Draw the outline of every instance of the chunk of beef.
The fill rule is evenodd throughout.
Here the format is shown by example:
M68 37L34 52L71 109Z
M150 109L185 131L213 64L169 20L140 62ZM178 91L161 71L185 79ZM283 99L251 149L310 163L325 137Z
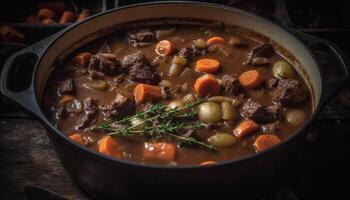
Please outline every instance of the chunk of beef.
M257 102L252 100L253 99L248 99L243 105L241 111L241 115L246 118L251 119L257 122L268 122L277 120L281 118L281 105L277 104L266 107Z
M267 58L272 57L274 53L274 49L271 44L267 43L264 43L255 47L247 54L247 58L245 62L243 63L244 65L251 64L252 64L253 59L257 57L263 57Z
M90 79L94 80L99 79L104 79L105 76L104 73L94 70L89 70L89 75Z
M140 107L140 111L142 112L147 111L154 105L152 102L146 102L142 104L138 107Z
M118 73L118 69L120 66L120 62L116 57L114 54L104 53L98 53L94 55L93 55L90 61L89 65L89 69L99 71L107 75L113 75L117 73Z
M135 104L133 100L123 95L118 93L116 96L116 98L108 105L104 105L100 107L104 114L106 119L111 118L119 119L125 116L126 115L132 114L135 110Z
M303 83L297 80L291 79L283 79L279 80L276 88L273 93L272 98L273 101L277 102L281 102L282 104L291 105L299 103L303 101L307 98L308 93L306 88Z
M193 48L189 47L184 47L186 48L183 48L178 51L178 55L181 57L186 58L188 60L192 60L195 55Z
M86 128L96 119L98 112L97 100L93 98L90 97L84 100L84 114L83 118L80 119L77 124L76 129L82 129Z
M282 107L280 103L276 103L276 104L268 106L266 108L268 115L266 117L266 121L272 121L281 119L282 115Z
M226 74L222 76L222 86L224 90L225 94L233 96L236 95L238 95L239 91L239 82L237 78L237 77L230 75Z
M277 86L279 81L280 80L276 78L272 78L267 81L267 86L269 89L273 89L274 90Z
M259 103L250 99L248 99L243 105L241 111L241 115L246 118L251 119L258 122L263 121L265 121L265 119L267 115L267 111L265 107Z
M58 89L58 93L61 95L73 95L75 90L75 86L73 80L71 79L67 79L62 81L59 83Z
M147 59L141 51L138 51L131 54L125 56L121 61L121 71L125 73L128 73L130 71L131 67L135 65L136 64L144 64L148 63Z
M278 133L279 127L279 123L281 122L277 121L276 122L267 124L261 125L261 130L263 133L270 134L274 134Z
M66 114L65 116L66 113L65 112L64 105L60 105L56 108L53 108L51 109L55 111L55 116L56 120L60 120L64 118L65 118Z
M141 63L138 63L134 65L130 68L129 75L130 80L137 82L145 83L150 84L158 84L160 80L160 76L153 71L149 65L145 65Z
M154 32L148 31L144 31L140 32L132 34L129 35L128 40L129 44L133 45L135 47L140 47L144 46L145 43L155 43L157 40L157 38Z
M170 88L162 86L159 88L161 88L161 92L163 99L171 99L171 92Z

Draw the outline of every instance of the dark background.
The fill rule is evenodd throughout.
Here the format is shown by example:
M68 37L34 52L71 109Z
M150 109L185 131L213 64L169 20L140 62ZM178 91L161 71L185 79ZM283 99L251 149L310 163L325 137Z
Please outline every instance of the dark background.
M333 97L330 103L325 107L313 126L296 162L296 166L291 166L296 173L291 180L287 180L279 186L272 188L258 199L349 199L348 186L350 163L349 165L350 151L350 91L348 83L339 94ZM46 132L39 122L16 108L8 105L1 100L0 105L0 199L25 199L28 194L35 194L38 190L30 186L36 185L56 192L70 199L88 199L85 195L74 185L60 164L46 136ZM288 28L297 30L305 33L324 38L334 42L349 56L350 52L349 42L350 32L350 11L346 1L264 0L221 0L219 1L207 1L235 7L250 11L268 18ZM41 40L69 25L45 25L29 24L24 21L28 16L36 11L36 5L38 1L18 1L13 0L0 3L0 26L7 25L14 27L26 35L26 40L22 44L4 42L0 40L0 68L9 55L15 51ZM96 13L115 7L116 1L93 0L89 1L79 0L65 0L67 8L75 12L80 12L82 8L87 8ZM319 62L331 71L336 69L338 64L332 55L325 50L313 50ZM120 6L146 1L138 0L121 0L118 5Z

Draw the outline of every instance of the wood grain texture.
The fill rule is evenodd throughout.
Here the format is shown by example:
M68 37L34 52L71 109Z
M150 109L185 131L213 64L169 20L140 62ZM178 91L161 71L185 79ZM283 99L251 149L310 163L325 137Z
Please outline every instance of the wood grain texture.
M48 189L58 193L69 199L76 199L81 200L89 199L77 186L73 184L71 180L63 168L56 155L52 146L49 141L45 130L40 123L34 120L26 119L0 119L0 176L0 195L1 199L26 199L23 192L25 187L29 185L37 185Z

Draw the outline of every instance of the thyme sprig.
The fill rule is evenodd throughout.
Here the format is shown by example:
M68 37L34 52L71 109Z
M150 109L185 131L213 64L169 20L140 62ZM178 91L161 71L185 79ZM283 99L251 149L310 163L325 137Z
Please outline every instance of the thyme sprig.
M133 136L162 137L169 137L177 141L182 144L195 145L215 151L218 149L215 146L207 144L189 136L182 136L180 134L190 130L195 130L204 127L204 124L200 122L193 122L193 119L196 115L196 106L203 102L203 100L199 100L187 104L183 107L179 108L170 108L165 105L159 103L152 106L147 111L139 112L133 115L124 117L124 118L118 121L107 121L97 126L97 128L108 133L109 136L124 136L128 137ZM131 123L134 118L140 119L140 122L136 124ZM152 122L156 121L156 123Z

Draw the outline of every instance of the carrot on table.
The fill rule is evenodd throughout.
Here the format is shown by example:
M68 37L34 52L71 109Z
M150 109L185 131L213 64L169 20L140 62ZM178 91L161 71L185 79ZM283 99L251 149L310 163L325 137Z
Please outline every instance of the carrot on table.
M253 121L251 120L245 120L238 124L238 125L233 131L235 135L237 138L241 138L246 136L250 134L259 129L259 125Z
M155 49L156 53L162 56L166 56L172 54L175 50L175 45L171 42L168 40L163 40L159 41L156 45Z
M81 53L80 53L76 56L74 57L73 62L75 64L82 67L87 67L89 64L90 60L92 56L92 54L88 52L83 52Z
M51 19L55 16L55 12L50 9L46 8L43 8L39 10L37 14L37 19L40 21L42 21L46 19Z
M49 19L45 19L40 23L48 25L54 24L57 22L52 19L48 18Z
M56 0L54 1L42 1L38 2L37 7L38 11L39 10L43 8L46 8L51 10L57 13L61 13L66 9L65 2L65 1L60 0Z
M260 85L264 80L263 76L256 70L249 70L244 72L237 78L242 86L247 89L251 89L256 87Z
M147 84L145 84L139 83L141 84L137 84L134 90L134 95L136 103L142 103L148 101L155 102L161 100L162 98L161 90L159 86L155 86Z
M0 29L0 34L3 40L9 42L16 42L21 43L19 42L24 42L25 38L25 36L20 32L14 28L10 26L1 26Z
M80 21L90 16L90 10L86 9L82 10L78 16L77 21Z
M73 22L75 18L75 14L72 12L68 11L64 11L64 13L63 13L59 22L61 24L72 22Z
M281 140L275 135L268 134L264 134L259 136L258 136L254 143L255 148L257 152L260 152L268 148L281 142Z
M221 87L219 83L215 78L215 77L209 74L207 74L200 77L195 81L194 88L195 91L198 96L203 98L207 96L208 94L213 95L219 94Z
M86 145L86 143L83 138L83 136L79 133L74 133L70 135L69 138L77 143L78 143L82 145Z
M119 149L119 145L115 139L110 136L104 136L99 142L98 151L103 154L114 157L121 157L121 151Z
M199 72L203 72L212 73L217 72L220 68L220 62L218 60L214 59L207 58L205 59L201 59L197 60L195 67L195 69Z
M212 165L218 163L214 161L206 161L199 164L202 165Z
M175 159L176 149L176 148L175 144L163 142L155 142L157 143L150 142L146 142L144 146L143 155L144 158L153 160L164 161L171 161Z
M210 45L212 45L220 43L224 43L226 41L224 39L218 36L214 36L216 37L213 37L207 40L207 44Z

